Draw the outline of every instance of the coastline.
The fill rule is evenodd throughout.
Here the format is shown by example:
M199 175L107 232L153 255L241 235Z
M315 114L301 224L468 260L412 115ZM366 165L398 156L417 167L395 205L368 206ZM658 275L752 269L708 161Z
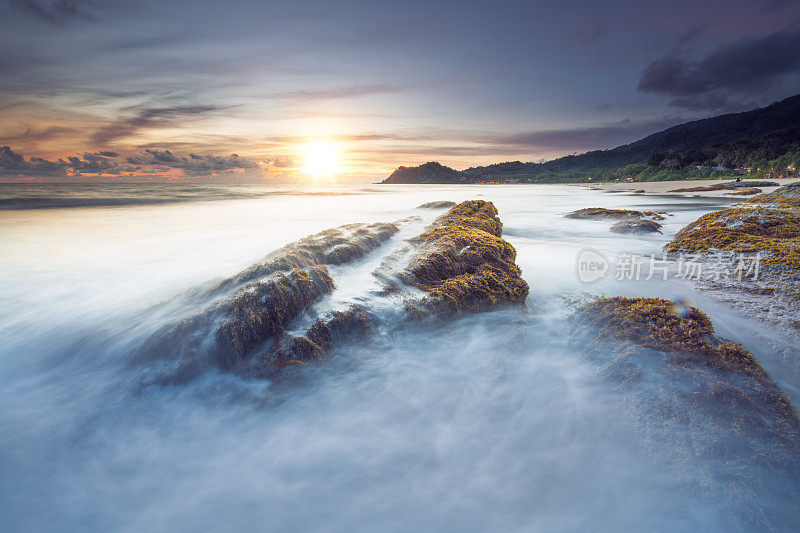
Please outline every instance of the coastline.
M573 183L567 185L600 190L631 192L641 190L645 191L644 194L662 194L703 197L723 197L735 199L743 197L729 196L730 190L699 191L678 193L669 191L682 188L696 186L708 186L730 182L730 178L722 180L680 180L649 182L593 182ZM766 180L780 184L778 186L764 187L759 187L765 193L772 192L782 186L800 181L800 178L781 178ZM744 179L742 181L746 183L752 180Z

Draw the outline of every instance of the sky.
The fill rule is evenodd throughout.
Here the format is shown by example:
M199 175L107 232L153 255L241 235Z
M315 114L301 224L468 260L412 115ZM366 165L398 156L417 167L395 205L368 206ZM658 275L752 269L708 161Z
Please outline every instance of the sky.
M179 180L264 182L309 179L309 157L319 157L319 146L333 151L332 179L374 181L397 168L435 160L458 169L508 160L536 161L624 144L683 121L760 107L800 92L800 0L643 1L434 1L372 2L244 1L0 0L0 181L142 181Z

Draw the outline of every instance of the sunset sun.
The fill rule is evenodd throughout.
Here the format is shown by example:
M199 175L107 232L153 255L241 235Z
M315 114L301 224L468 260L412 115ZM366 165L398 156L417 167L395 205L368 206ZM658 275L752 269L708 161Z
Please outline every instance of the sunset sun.
M335 144L328 141L318 142L310 141L304 148L304 170L316 178L322 178L329 177L337 173L339 162L339 149Z

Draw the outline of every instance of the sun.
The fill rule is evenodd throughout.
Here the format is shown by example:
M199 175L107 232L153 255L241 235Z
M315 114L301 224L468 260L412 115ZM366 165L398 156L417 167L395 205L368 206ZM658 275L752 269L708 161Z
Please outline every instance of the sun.
M328 141L318 142L310 141L304 148L304 167L305 171L317 178L324 178L333 176L338 171L339 161L339 148L333 143Z

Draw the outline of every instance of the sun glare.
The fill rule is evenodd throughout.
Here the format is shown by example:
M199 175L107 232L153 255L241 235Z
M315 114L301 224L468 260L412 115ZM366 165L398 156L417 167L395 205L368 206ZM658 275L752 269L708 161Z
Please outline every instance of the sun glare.
M338 169L339 159L339 151L337 146L333 143L327 141L323 142L315 142L311 141L305 146L304 157L305 171L317 178L323 178L330 177L336 173Z

